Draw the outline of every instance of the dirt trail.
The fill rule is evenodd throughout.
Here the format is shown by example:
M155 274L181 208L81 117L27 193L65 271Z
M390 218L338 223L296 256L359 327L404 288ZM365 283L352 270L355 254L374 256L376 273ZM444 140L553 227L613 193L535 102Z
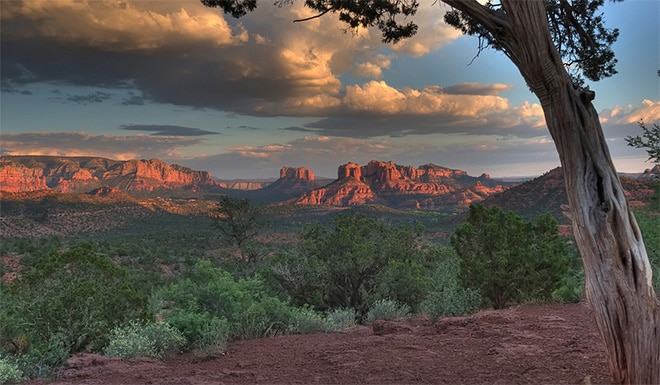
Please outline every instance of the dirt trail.
M225 355L201 362L191 355L178 356L164 362L152 359L140 358L126 361L94 355L84 355L72 358L57 380L47 383L100 385L121 384L169 384L173 385L234 384L550 384L608 383L609 377L604 352L591 311L586 304L564 305L523 306L502 311L484 311L468 317L442 319L434 325L421 318L402 322L378 322L371 326L361 326L341 333L304 335L290 335L264 339L238 341L231 343ZM46 383L33 380L30 384Z

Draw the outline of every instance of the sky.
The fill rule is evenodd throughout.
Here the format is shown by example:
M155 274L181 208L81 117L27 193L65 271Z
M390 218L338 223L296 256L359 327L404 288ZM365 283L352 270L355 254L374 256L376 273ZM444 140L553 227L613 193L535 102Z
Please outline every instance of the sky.
M435 1L424 1L413 20L419 25L417 36L394 45L383 44L377 29L348 30L333 14L297 24L292 21L314 15L300 1L280 8L262 0L255 12L237 20L195 0L29 0L16 2L1 0L0 5L1 50L0 153L6 155L99 156L119 160L155 158L208 172L220 179L278 178L281 167L308 167L319 177L337 177L337 166L350 162L364 164L376 160L414 166L430 163L466 171L471 175L489 174L494 177L540 175L560 164L536 97L529 90L515 66L501 53L489 49L478 53L478 39L464 36L442 22L447 6ZM641 118L648 124L660 121L660 2L653 0L629 0L602 8L607 27L620 29L620 37L613 47L618 60L617 75L588 85L596 92L595 104L618 172L639 172L651 167L644 150L628 147L624 137L642 133L637 123Z

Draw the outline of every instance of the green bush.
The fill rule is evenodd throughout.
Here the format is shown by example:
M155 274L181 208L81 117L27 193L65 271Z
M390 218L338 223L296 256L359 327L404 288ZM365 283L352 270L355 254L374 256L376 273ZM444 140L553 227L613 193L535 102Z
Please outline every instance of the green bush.
M550 214L540 215L535 223L530 223L511 211L505 212L496 207L487 208L480 205L471 205L466 222L457 229L451 239L452 245L460 257L459 274L461 281L465 286L479 290L485 300L497 309L502 308L511 302L546 301L551 299L551 294L558 286L562 277L569 271L570 261L567 251L567 240L559 236L557 222Z
M584 278L582 270L581 272L571 275L567 275L561 279L559 287L551 293L551 297L553 301L564 303L577 303L583 301L585 298Z
M299 306L309 304L322 311L338 308L353 308L361 319L365 317L370 303L379 299L388 298L415 306L422 300L428 284L428 254L422 242L422 226L407 224L395 228L382 220L367 217L363 214L351 211L333 216L330 228L318 223L306 226L300 233L300 240L295 250L287 255L280 254L271 260L269 283L292 298L293 303Z
M39 358L49 354L55 341L70 353L85 351L99 351L107 342L108 334L112 328L130 319L147 318L147 297L139 293L128 283L125 270L113 264L111 260L96 253L89 243L79 243L63 253L55 251L38 259L33 266L24 270L19 277L9 285L0 286L0 302L4 305L0 309L0 337L5 340L22 341L22 353ZM53 362L53 358L45 357L46 361Z
M165 313L166 321L180 331L184 336L188 342L187 348L193 351L195 354L206 357L211 357L219 355L224 351L231 336L230 326L226 319L217 317L212 315L207 312L197 312L174 308L172 311Z
M420 312L429 316L433 321L441 317L450 316L456 316L473 313L474 311L478 310L481 304L481 295L476 289L468 288L464 288L459 281L459 268L458 257L452 249L445 248L438 250L439 260L431 275L431 279L433 284L425 298L420 305Z
M215 266L209 261L200 261L179 280L163 288L159 294L165 303L171 303L171 310L163 314L164 318L184 333L190 341L196 341L200 336L198 327L209 324L214 327L219 323L227 323L231 338L254 338L285 331L291 315L291 309L287 303L269 294L266 285L258 278L235 278L229 273ZM184 323L191 322L192 327Z
M396 301L388 299L383 299L375 302L368 311L366 317L366 322L371 323L377 320L391 320L404 318L410 315L411 311L410 307L405 304L401 304Z
M15 383L21 382L24 378L23 372L19 368L17 364L9 360L8 358L0 356L0 385Z
M305 306L293 309L291 318L287 332L294 334L308 334L325 332L327 328L326 319L318 312L308 306Z
M328 312L325 318L325 331L330 332L334 332L344 330L356 326L356 320L357 316L355 310L351 308L341 308L339 309L334 309Z
M304 334L333 332L340 331L352 327L356 325L356 314L355 310L350 308L340 309L334 309L328 312L325 316L321 313L308 306L293 309L287 330L288 333L299 334Z
M130 321L127 325L113 329L110 338L110 342L103 352L107 356L114 356L126 359L136 357L152 357L161 359L168 355L177 353L186 343L185 337L176 329L166 323L150 323L144 324L134 321Z
M656 292L660 294L660 212L657 211L659 206L657 199L654 199L655 205L653 209L644 209L636 210L634 214L642 234L649 261L651 265L653 275L653 279L652 283ZM657 198L660 187L656 187L656 196Z
M70 356L70 352L68 344L66 343L67 337L61 333L55 333L50 336L48 341L34 344L25 352L21 352L14 355L16 364L26 377L31 378L42 378L51 374L53 370L62 365Z

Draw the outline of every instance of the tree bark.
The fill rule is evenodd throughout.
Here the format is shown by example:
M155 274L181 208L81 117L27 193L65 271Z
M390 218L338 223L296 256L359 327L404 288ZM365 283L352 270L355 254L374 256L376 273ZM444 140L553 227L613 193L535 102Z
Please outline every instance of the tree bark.
M447 4L469 15L487 28L502 46L504 52L516 65L532 91L540 100L548 128L555 143L564 173L569 206L567 214L572 221L574 234L582 259L585 274L587 299L593 310L604 343L614 383L660 384L660 303L651 284L651 268L640 231L630 210L606 143L596 110L591 102L596 95L588 89L575 89L550 36L543 0L502 0L503 13L489 10L473 0L442 0Z

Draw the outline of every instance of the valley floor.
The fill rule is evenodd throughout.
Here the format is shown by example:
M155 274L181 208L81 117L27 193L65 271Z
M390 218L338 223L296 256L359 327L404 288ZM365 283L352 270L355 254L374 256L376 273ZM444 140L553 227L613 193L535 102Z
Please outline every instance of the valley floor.
M422 318L395 322L379 321L370 326L360 326L341 333L281 336L263 339L236 341L230 344L225 355L202 361L191 355L183 355L163 361L143 358L125 361L93 355L72 357L58 379L32 381L28 384L85 384L89 385L112 384L427 384L592 384L608 383L610 379L603 348L590 308L585 304L523 306L501 311L484 311L469 317L443 319L433 324Z

